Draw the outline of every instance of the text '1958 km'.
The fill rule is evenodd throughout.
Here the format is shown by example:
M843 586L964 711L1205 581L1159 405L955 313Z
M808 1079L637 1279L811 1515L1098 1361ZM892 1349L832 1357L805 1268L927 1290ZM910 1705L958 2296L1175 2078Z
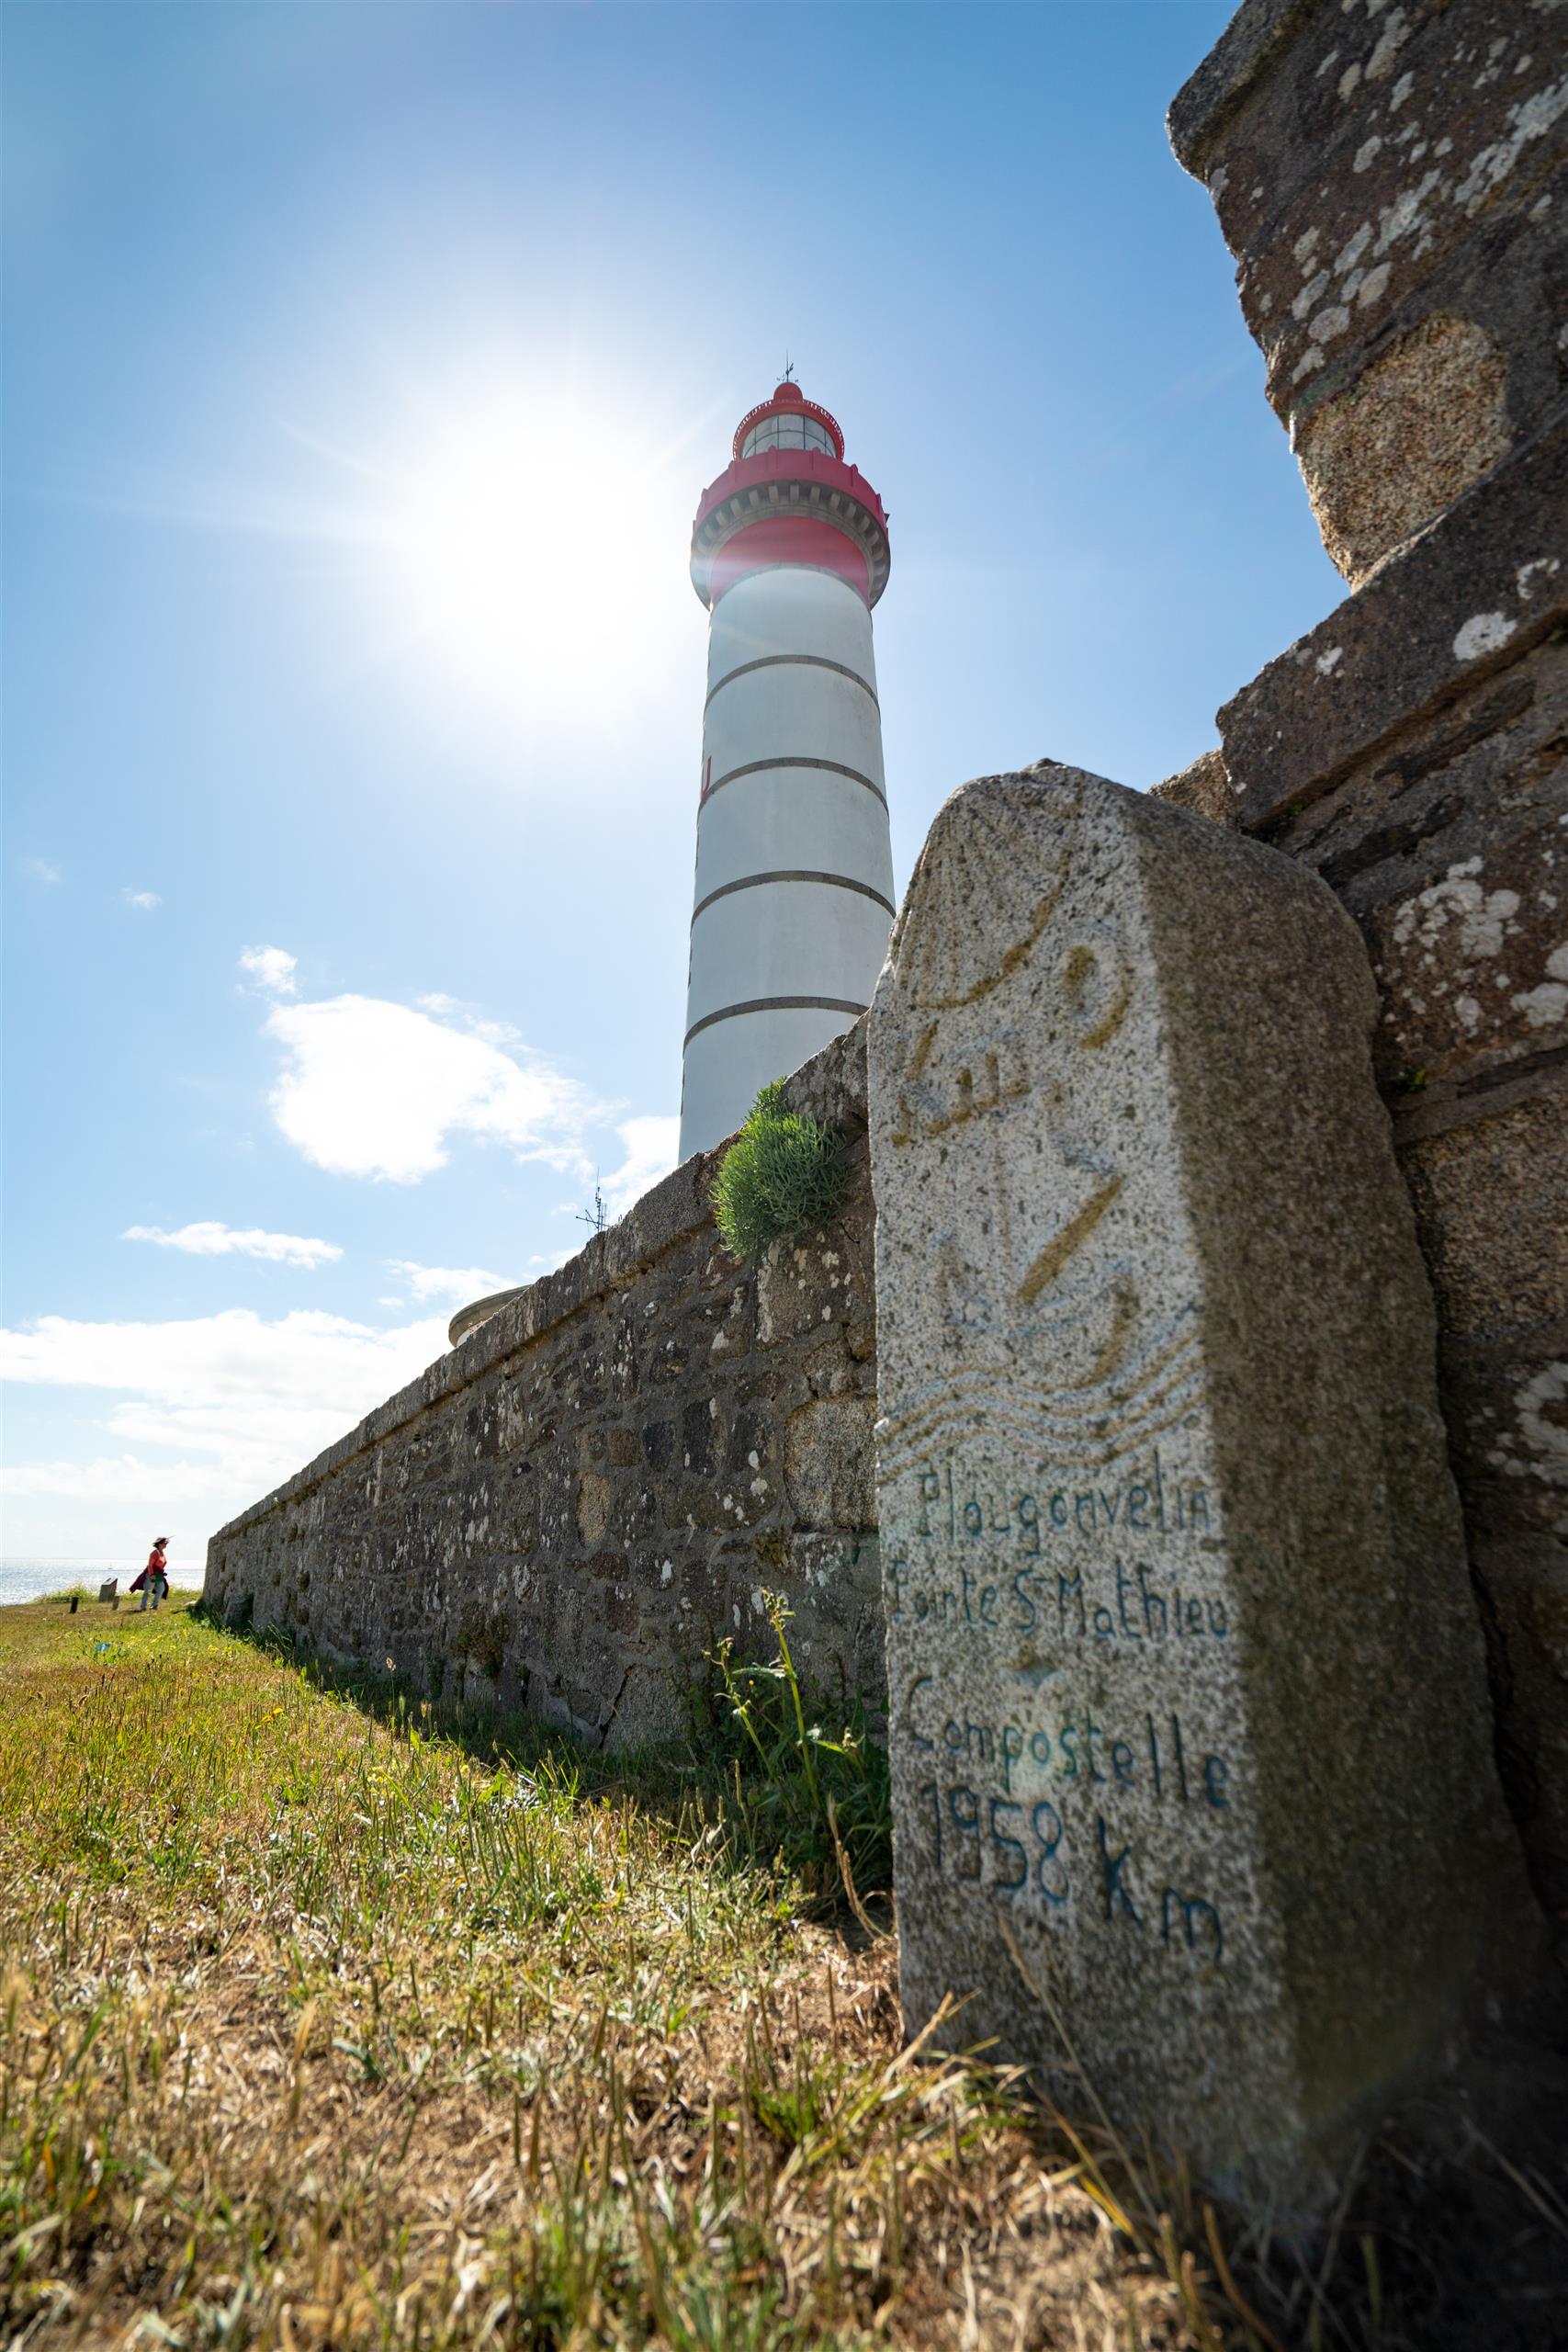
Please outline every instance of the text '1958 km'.
M994 1896L1042 1896L1048 1910L1064 1910L1084 1893L1064 1850L1069 1832L1062 1813L1049 1799L1029 1803L985 1795L967 1783L942 1784L931 1779L915 1791L930 1825L931 1860L936 1869ZM1225 1935L1217 1905L1167 1883L1154 1891L1140 1883L1140 1863L1133 1842L1118 1843L1102 1815L1095 1814L1088 1896L1099 1902L1104 1919L1157 1938L1167 1948L1203 1952L1216 1964L1224 1959Z

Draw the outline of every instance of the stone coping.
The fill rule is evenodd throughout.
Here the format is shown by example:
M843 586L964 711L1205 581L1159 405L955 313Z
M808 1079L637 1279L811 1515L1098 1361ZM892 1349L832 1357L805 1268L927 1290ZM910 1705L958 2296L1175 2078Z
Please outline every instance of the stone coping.
M454 1349L497 1313L510 1301L522 1295L528 1285L510 1285L503 1289L485 1296L461 1308L451 1317L448 1327L448 1344Z
M491 1309L427 1369L296 1474L214 1532L209 1544L233 1538L285 1504L291 1502L504 1360L544 1336L583 1308L632 1282L647 1268L711 1220L710 1187L728 1141L709 1152L694 1156L649 1189L617 1223L596 1235L567 1263L530 1284L479 1302L453 1318L455 1328L480 1307ZM786 1103L794 1110L823 1119L864 1119L866 1020L862 1020L795 1072L786 1083Z
M1213 147L1227 124L1245 103L1259 78L1306 20L1323 13L1318 0L1245 0L1218 40L1178 93L1168 112L1168 133L1177 159L1190 174L1203 180Z
M1392 554L1319 625L1267 666L1218 713L1225 760L1242 828L1252 832L1325 795L1367 755L1493 672L1507 666L1568 617L1568 403L1560 403L1540 428L1441 515Z

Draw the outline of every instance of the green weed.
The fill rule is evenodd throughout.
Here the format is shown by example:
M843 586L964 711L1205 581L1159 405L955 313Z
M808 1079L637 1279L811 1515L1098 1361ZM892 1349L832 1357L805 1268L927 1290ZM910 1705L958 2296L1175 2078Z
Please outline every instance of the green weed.
M825 1692L807 1690L800 1681L786 1634L791 1612L779 1594L765 1591L762 1599L779 1653L772 1662L738 1663L728 1639L710 1657L718 1685L706 1704L694 1747L707 1781L731 1799L721 1816L729 1850L755 1865L780 1857L813 1902L860 1909L865 1895L890 1889L892 1873L891 1796L886 1751L871 1737L863 1701L847 1693L835 1704Z
M720 1166L712 1194L715 1218L724 1246L738 1257L759 1262L774 1242L786 1241L831 1222L840 1210L848 1181L848 1163L841 1139L819 1122L784 1110L783 1081L762 1087L751 1111Z

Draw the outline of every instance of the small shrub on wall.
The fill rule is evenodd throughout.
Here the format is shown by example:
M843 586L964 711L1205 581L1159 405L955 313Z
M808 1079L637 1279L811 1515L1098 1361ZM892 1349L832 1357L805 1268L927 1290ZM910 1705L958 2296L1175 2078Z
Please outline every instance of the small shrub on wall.
M747 1120L720 1166L713 1195L716 1222L724 1245L736 1256L758 1262L774 1241L787 1241L832 1220L841 1204L849 1177L843 1143L829 1126L784 1108L782 1080L762 1088Z

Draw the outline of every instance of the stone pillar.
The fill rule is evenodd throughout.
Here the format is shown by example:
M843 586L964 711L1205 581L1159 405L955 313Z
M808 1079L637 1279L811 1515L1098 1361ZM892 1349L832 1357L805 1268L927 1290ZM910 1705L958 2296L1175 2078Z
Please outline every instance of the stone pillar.
M1361 926L1382 999L1373 1054L1438 1299L1442 1393L1492 1665L1504 1782L1556 1932L1568 1941L1568 102L1560 13L1525 0L1247 0L1170 112L1177 154L1208 187L1234 255L1246 321L1267 356L1270 401L1290 429L1326 547L1357 593L1231 699L1219 717L1226 786L1213 809L1316 870Z
M1341 2132L1432 2054L1474 1990L1533 1945L1536 1922L1492 1764L1483 1658L1435 1393L1433 1309L1367 1055L1376 998L1356 929L1323 885L1287 860L1186 813L1075 771L1045 766L965 786L941 811L915 873L871 1013L869 1079L879 1334L878 1499L885 1576L902 1996L914 2030L950 1991L968 1997L953 2034L1058 2076L1076 2062L1119 2114L1191 2151L1208 2175L1311 2204Z

